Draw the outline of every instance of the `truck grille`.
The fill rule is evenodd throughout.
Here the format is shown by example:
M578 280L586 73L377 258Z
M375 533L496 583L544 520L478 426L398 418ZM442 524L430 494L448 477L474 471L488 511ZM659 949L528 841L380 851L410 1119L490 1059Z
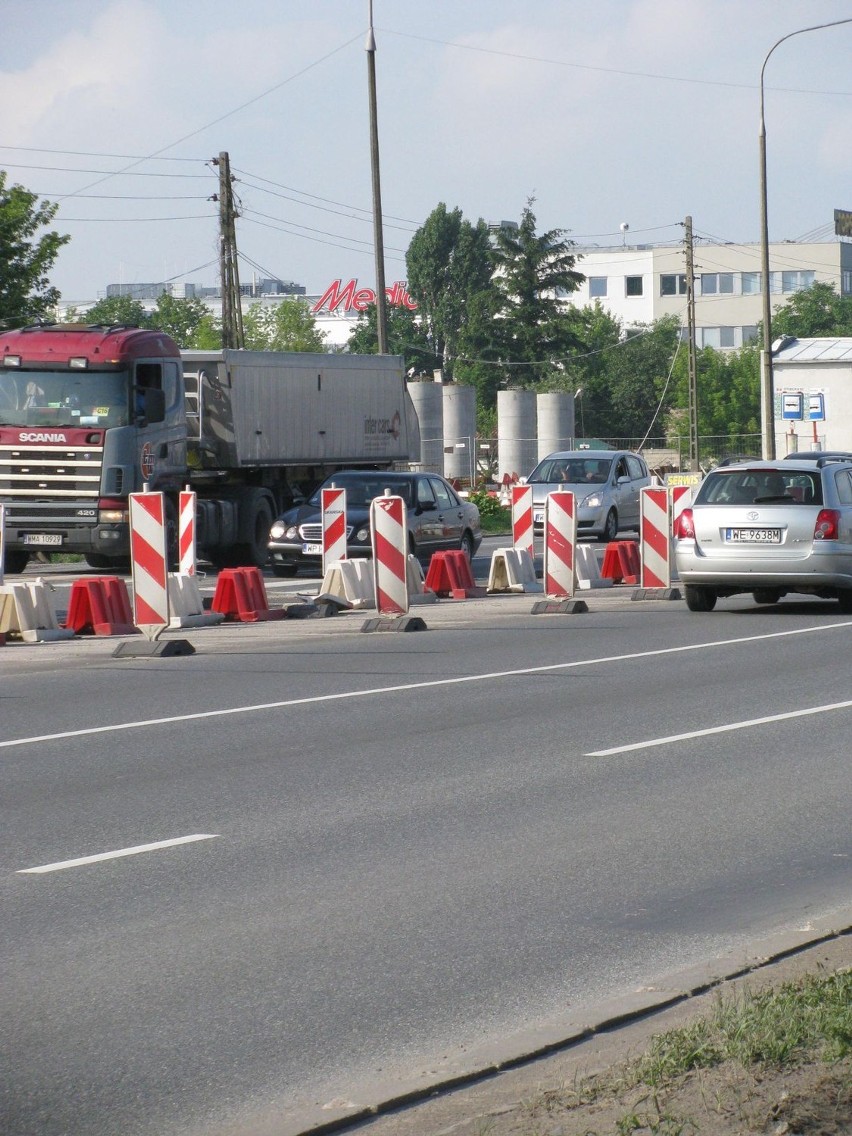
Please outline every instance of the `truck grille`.
M89 446L73 447L13 446L3 444L0 448L0 494L5 498L34 500L52 498L96 499L99 495L101 468L103 450Z

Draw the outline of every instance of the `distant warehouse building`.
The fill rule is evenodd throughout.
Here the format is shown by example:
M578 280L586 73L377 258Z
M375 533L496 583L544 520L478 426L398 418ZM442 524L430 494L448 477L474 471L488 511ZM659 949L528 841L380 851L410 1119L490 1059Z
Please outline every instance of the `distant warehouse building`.
M776 450L779 455L798 450L823 449L852 451L852 338L834 338L782 339L773 354Z

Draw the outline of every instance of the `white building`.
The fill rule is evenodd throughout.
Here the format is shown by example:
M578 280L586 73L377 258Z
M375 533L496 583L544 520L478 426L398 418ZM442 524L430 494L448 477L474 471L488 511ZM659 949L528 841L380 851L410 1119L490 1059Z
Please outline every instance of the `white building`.
M677 315L686 326L687 311L685 251L682 245L670 246L639 245L608 248L577 248L580 258L577 267L587 279L567 300L579 308L597 301L626 327L649 323L665 315ZM762 319L761 244L709 244L701 242L694 246L696 339L698 347L737 348L757 338L757 325ZM852 295L852 242L839 240L821 243L782 242L769 246L771 309L776 310L794 293L818 282L831 283L840 295Z
M823 338L795 339L782 339L773 355L776 451L779 456L785 453L816 448L852 451L852 338Z

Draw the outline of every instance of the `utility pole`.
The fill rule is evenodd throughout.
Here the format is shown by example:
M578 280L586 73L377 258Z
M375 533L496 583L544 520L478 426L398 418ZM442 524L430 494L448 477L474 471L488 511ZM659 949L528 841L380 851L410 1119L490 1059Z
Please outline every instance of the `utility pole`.
M387 329L387 307L385 287L382 211L381 198L377 114L375 57L376 47L373 24L372 0L369 0L369 25L366 44L368 59L368 81L370 120L372 189L376 286L376 304L378 347L378 354L388 354Z
M220 279L222 302L222 348L244 348L244 335L236 243L235 218L236 214L233 196L233 186L228 152L220 152L219 157L212 160L219 168L220 271Z
M698 428L697 374L696 345L694 249L693 238L692 217L688 215L685 219L685 243L686 265L688 343L688 398L689 430L689 457L690 469L694 472L699 471Z

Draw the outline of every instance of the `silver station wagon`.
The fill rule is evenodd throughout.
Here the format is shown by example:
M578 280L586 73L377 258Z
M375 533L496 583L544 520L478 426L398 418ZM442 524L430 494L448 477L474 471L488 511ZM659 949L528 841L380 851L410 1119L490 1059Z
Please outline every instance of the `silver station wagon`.
M774 604L790 592L838 599L842 613L852 613L852 459L816 455L772 462L754 462L714 469L703 481L691 508L684 509L675 525L675 562L690 611L711 612L718 598L749 592L759 604Z

